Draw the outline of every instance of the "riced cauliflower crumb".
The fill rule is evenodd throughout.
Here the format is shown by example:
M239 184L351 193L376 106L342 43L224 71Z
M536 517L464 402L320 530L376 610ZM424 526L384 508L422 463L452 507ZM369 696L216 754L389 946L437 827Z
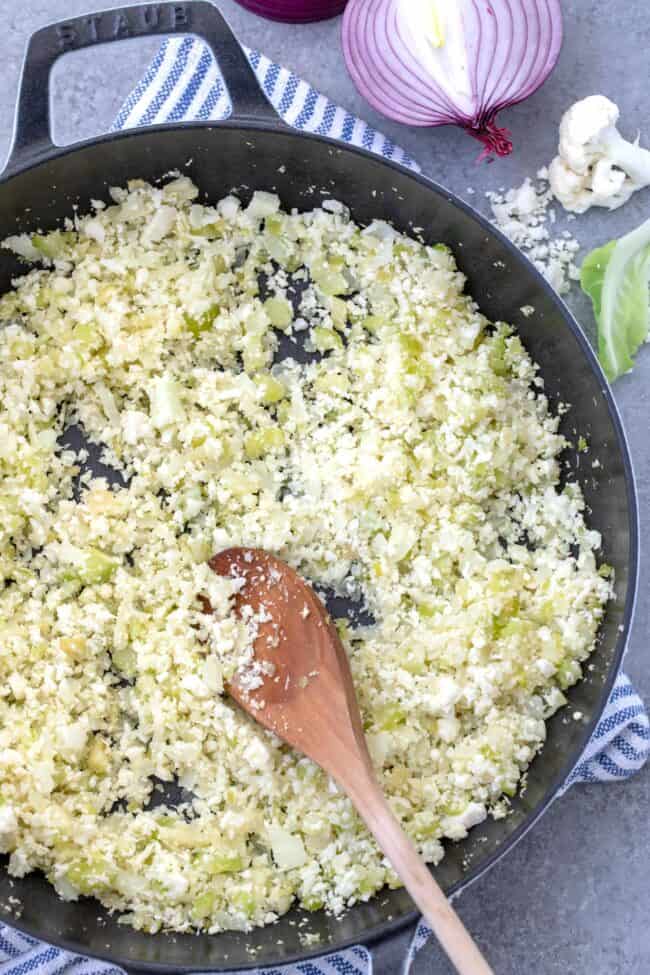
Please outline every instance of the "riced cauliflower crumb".
M15 876L42 869L64 898L93 895L140 930L246 929L272 921L296 900L306 908L339 912L397 879L346 799L321 770L260 728L225 695L224 686L251 657L256 621L233 612L238 583L212 574L206 560L219 549L241 544L272 550L313 583L362 602L374 624L341 623L375 767L401 821L428 862L440 861L443 837L460 838L488 814L498 816L545 737L545 719L563 704L593 646L612 582L596 565L597 534L586 528L578 485L560 486L559 455L564 445L531 361L508 325L488 323L468 296L448 247L426 247L378 221L362 231L340 205L289 216L272 193L257 193L246 208L232 195L213 208L199 204L197 187L181 176L161 188L137 180L64 230L13 239L9 246L37 264L0 301L0 566L0 842ZM120 477L113 485L83 469L85 454L62 435L76 423ZM276 357L280 337L291 343L300 327L308 362ZM175 780L186 798L174 808L159 790Z
M575 260L581 244L567 231L561 234L551 232L556 217L553 205L555 199L548 183L548 169L541 169L534 181L528 177L521 186L502 192L490 192L486 194L491 206L493 222L532 262L559 294L567 294L573 282L578 280L580 273ZM524 314L531 314L522 308Z

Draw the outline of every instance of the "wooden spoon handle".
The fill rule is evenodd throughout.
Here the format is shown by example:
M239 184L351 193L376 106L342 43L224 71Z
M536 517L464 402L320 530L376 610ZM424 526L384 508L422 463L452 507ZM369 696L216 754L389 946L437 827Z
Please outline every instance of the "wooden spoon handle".
M460 975L495 975L455 911L392 812L386 798L370 770L358 771L354 784L346 782L346 790L363 819L424 917L432 928L439 942Z

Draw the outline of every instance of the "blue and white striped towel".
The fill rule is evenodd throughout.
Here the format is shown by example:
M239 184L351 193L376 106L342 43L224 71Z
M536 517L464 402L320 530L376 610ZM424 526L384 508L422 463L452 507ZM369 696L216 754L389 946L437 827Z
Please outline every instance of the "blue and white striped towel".
M141 82L127 99L112 128L116 130L166 122L223 119L230 113L230 101L220 73L208 48L200 41L189 38L165 41ZM277 65L257 52L245 49L265 94L286 122L297 128L338 139L367 149L418 171L418 165L389 139L320 94L288 70ZM566 789L578 782L609 782L626 778L641 768L650 754L650 723L643 704L626 675L620 674L605 712L585 753L567 781ZM123 975L121 970L110 964L82 958L36 941L4 925L0 925L0 975ZM356 975L371 975L370 955L364 947L358 947L320 958L308 965L284 966L257 975ZM414 937L406 962L406 970L432 932L421 922Z

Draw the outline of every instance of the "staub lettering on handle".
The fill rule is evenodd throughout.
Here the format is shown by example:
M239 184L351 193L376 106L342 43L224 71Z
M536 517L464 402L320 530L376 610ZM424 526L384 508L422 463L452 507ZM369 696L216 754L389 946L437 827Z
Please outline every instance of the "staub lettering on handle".
M166 30L173 32L191 29L191 9L188 4L174 4L137 6L129 9L85 17L74 21L60 24L55 28L59 47L62 52L70 51L99 43L145 35L152 32L160 33Z

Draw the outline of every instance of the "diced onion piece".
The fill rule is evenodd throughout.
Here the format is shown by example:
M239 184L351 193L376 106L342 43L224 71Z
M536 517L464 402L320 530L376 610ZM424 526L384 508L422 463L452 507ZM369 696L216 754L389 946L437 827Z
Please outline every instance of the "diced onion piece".
M269 826L267 830L270 838L274 859L279 869L284 870L294 869L302 866L307 862L307 857L303 842L300 836L293 834L278 826Z

